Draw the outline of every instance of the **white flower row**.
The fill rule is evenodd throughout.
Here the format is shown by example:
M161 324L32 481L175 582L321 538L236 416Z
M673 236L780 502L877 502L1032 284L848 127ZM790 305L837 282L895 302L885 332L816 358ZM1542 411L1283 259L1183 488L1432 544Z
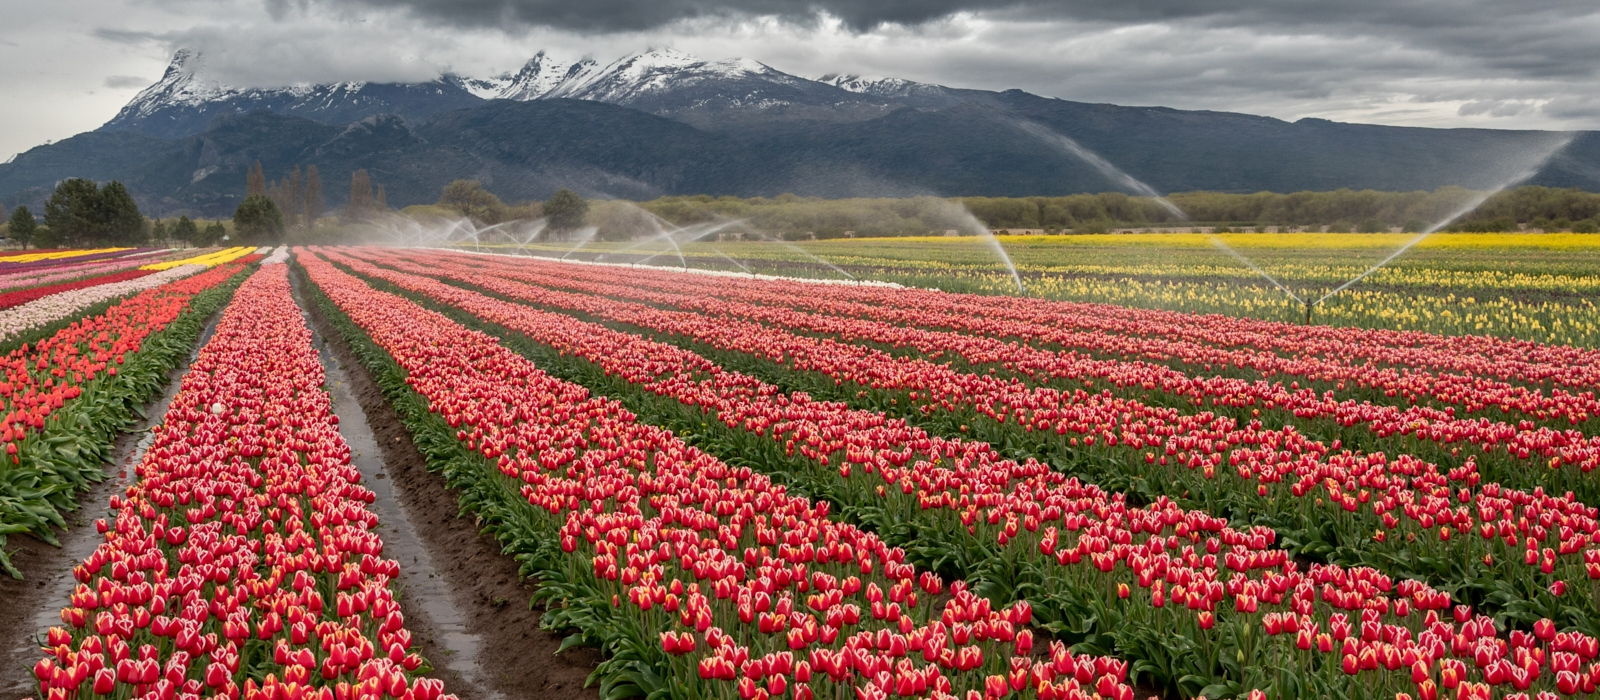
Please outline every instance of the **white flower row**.
M8 340L28 330L47 325L68 317L98 303L121 296L132 294L190 276L207 269L205 265L184 265L136 279L57 293L8 309L0 310L0 342Z
M0 293L58 282L101 275L134 268L151 262L149 256L156 253L165 253L169 251L162 250L120 257L110 260L87 263L78 263L36 270L0 275Z
M288 256L288 246L280 246L273 250L270 256L261 261L262 265L271 264L282 264L287 262ZM263 248L258 253L264 254L269 248Z
M583 265L619 267L711 276L772 281L776 280L824 285L900 288L904 288L902 284L884 281L853 279L847 280L793 277L697 268L683 268L664 265L650 265L630 263L593 261L536 256L542 262L556 262ZM489 256L508 257L508 254L469 250L462 248L449 248L453 252Z

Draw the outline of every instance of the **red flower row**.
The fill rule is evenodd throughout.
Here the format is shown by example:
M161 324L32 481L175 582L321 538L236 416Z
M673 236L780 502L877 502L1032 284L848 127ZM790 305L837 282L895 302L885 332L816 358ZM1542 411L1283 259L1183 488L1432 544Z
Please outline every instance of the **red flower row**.
M1381 636L1357 641L1388 644L1385 654L1407 652L1430 668L1449 657L1435 645L1414 646L1419 629L1447 639L1455 630L1441 627L1435 611L1451 607L1449 597L1411 580L1395 584L1373 570L1318 566L1304 574L1271 547L1271 532L1235 533L1216 519L1163 504L1142 512L1031 463L1020 465L1000 459L986 446L932 438L881 416L779 394L775 388L724 370L686 351L562 316L511 304L414 275L379 268L330 252L329 257L353 268L458 307L565 352L576 354L653 392L712 409L716 417L731 426L771 426L773 438L823 461L843 457L839 474L848 481L855 465L863 467L859 480L882 474L878 497L913 499L921 509L948 509L974 530L987 524L989 536L1058 565L1112 573L1120 562L1149 593L1149 606L1160 610L1170 601L1198 612L1193 619L1200 629L1211 629L1217 604L1230 599L1232 612L1255 615L1260 605L1285 612L1266 614L1269 635L1283 628L1278 615L1294 617L1300 650L1316 647L1326 654L1350 636L1350 622L1337 609L1364 611L1363 623ZM823 436L847 447L810 451L813 436ZM497 286L499 293L515 293L514 286ZM1424 617L1413 616L1412 607L1429 611Z
M142 292L107 309L104 313L77 321L31 347L25 344L0 358L0 408L8 412L0 420L0 438L14 463L18 442L43 427L51 412L79 395L83 384L105 376L114 376L127 354L138 350L148 336L163 329L187 309L189 300L195 295L229 279L261 256L248 256L241 260Z
M830 340L797 335L757 324L669 310L587 294L561 292L480 274L444 258L422 266L373 251L371 255L399 269L460 279L503 295L690 338L724 350L747 353L878 390L910 391L913 400L946 410L967 407L1001 423L1011 421L1030 430L1081 435L1083 446L1117 450L1115 459L1140 458L1208 479L1235 477L1257 489L1260 498L1326 499L1328 511L1350 513L1354 530L1377 531L1381 542L1391 530L1451 557L1492 561L1516 558L1558 579L1600 578L1600 551L1588 547L1600 542L1600 522L1596 510L1568 497L1506 489L1495 483L1481 485L1471 459L1462 467L1446 471L1409 455L1359 454L1315 441L1291 429L1267 430L1257 422L1240 426L1229 419L1192 415L1104 395L1029 388L1017 382L956 372L946 366ZM836 430L819 430L794 434L796 444L819 458L845 450L852 444ZM781 417L752 417L741 424L750 430L783 429ZM394 274L369 266L363 269L374 275Z
M826 519L827 507L793 496L750 469L731 467L655 427L637 423L620 405L545 374L492 339L393 295L382 293L304 252L299 257L317 286L408 373L408 384L458 430L457 437L520 482L531 511L556 531L562 549L590 561L580 569L627 609L675 660L673 669L697 682L698 696L827 698L833 686L852 686L860 698L896 696L948 697L966 692L1000 697L1019 690L1041 698L1132 698L1125 661L1072 655L1057 643L1045 658L1035 661L1028 604L997 610L956 583L939 611L946 590L938 577L907 564L902 551L859 529Z
M1278 409L1299 418L1327 419L1346 427L1364 424L1376 436L1406 435L1447 445L1471 444L1487 455L1498 449L1516 459L1538 459L1538 466L1573 465L1585 473L1600 465L1600 436L1587 436L1578 429L1558 430L1524 421L1520 424L1457 417L1455 408L1381 405L1350 399L1339 400L1306 387L1217 376L1194 376L1153 361L1096 359L1073 351L1055 352L999 338L1027 338L1085 350L1092 354L1169 360L1191 354L1165 340L1159 349L1131 348L1129 338L1062 328L1039 329L1015 322L984 320L928 308L902 309L841 301L816 293L816 285L737 280L710 287L672 272L598 269L559 263L514 263L494 257L461 255L458 260L510 279L587 294L600 294L714 316L743 319L801 332L827 334L845 341L914 348L929 359L955 355L974 365L997 365L1038 381L1075 380L1104 381L1115 387L1135 387L1185 397L1197 405ZM1600 405L1591 392L1579 396L1558 390L1546 398L1535 390L1460 375L1398 374L1393 369L1340 363L1337 381L1352 381L1409 399L1419 395L1395 382L1411 382L1427 396L1466 407L1468 413L1489 406L1518 409L1541 418L1559 414L1576 424L1600 414ZM1300 368L1283 374L1328 377L1318 368ZM1226 357L1206 357L1206 363L1238 363L1236 350ZM1307 361L1269 357L1280 366ZM1559 397L1566 410L1545 405ZM929 329L958 328L962 333ZM809 314L792 307L817 310ZM1270 369L1257 361L1255 369Z
M139 270L129 270L73 281L18 290L0 294L0 309L11 308L45 296L57 293L139 278L151 274L151 271Z
M442 696L442 682L414 676L422 667L390 586L400 565L383 557L374 514L366 507L375 496L360 485L323 384L324 375L299 309L291 298L285 266L266 266L243 284L184 379L150 448L136 467L138 482L111 501L115 519L96 523L106 539L73 573L79 583L34 668L45 699L104 697L348 700L353 698L433 700ZM244 664L251 646L266 654Z

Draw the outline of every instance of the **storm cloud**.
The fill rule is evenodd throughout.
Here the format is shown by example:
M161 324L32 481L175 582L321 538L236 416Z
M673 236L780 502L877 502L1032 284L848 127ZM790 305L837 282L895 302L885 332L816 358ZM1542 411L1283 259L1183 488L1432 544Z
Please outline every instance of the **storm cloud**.
M0 100L0 155L99 126L140 88L129 76L160 75L173 50L184 46L203 50L213 77L235 85L268 87L310 82L427 80L445 70L481 76L515 69L541 48L569 58L589 56L603 62L649 47L671 47L709 59L747 57L807 78L830 73L885 75L962 88L1015 89L1072 100L1244 112L1293 120L1305 117L1420 126L1561 129L1600 128L1600 4L1567 0L1383 0L1247 2L1243 0L1133 0L1089 3L1018 0L199 0L59 0L18 7L0 28L0 91L14 99Z

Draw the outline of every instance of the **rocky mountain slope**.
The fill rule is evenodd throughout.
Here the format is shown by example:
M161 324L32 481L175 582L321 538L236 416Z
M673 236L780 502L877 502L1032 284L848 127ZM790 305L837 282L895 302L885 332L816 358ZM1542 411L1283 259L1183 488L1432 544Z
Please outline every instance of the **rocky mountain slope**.
M1304 119L1293 123L1245 114L1082 103L1023 93L957 89L892 78L832 75L811 81L744 58L712 61L665 49L640 52L603 65L591 59L570 60L539 52L517 72L477 79L443 73L434 82L405 84L346 83L265 88L233 88L206 75L204 56L180 50L162 79L144 91L101 129L31 150L0 166L0 204L39 203L57 180L73 176L124 180L149 213L228 214L242 196L245 170L258 158L274 179L293 167L316 164L324 174L330 205L342 202L344 173L366 167L396 205L434 201L441 186L455 178L477 178L506 200L538 199L565 185L595 196L641 198L665 194L865 196L948 195L1051 195L1122 188L1049 134L1067 137L1162 191L1225 190L1431 189L1444 185L1490 188L1506 176L1506 167L1553 140L1546 132L1388 127ZM1600 135L1584 132L1531 181L1536 184L1600 188Z

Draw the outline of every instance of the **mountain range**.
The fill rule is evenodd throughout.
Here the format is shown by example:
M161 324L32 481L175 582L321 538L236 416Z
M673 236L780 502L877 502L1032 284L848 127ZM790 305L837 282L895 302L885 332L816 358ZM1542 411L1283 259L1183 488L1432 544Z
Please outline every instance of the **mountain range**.
M820 197L942 195L1033 196L1117 190L1123 187L1081 154L1085 148L1159 190L1279 191L1354 189L1409 190L1451 185L1480 188L1497 186L1508 168L1555 140L1549 132L1375 126L1305 118L1294 122L1239 113L1093 104L1038 96L1024 92L959 89L899 79L840 74L805 79L748 59L708 61L666 48L635 53L607 64L538 53L517 72L477 79L447 72L421 83L350 82L263 88L229 86L209 76L202 53L180 49L161 79L140 93L100 129L26 151L0 166L0 203L39 205L57 181L71 176L123 181L148 214L227 216L242 198L246 170L259 159L271 178L314 163L322 172L331 206L344 201L341 174L363 168L385 187L392 206L431 202L453 178L476 179L508 201L542 199L562 186L600 197L648 198L668 194L771 196L785 192ZM1535 184L1600 188L1600 132L1580 132L1532 179Z

